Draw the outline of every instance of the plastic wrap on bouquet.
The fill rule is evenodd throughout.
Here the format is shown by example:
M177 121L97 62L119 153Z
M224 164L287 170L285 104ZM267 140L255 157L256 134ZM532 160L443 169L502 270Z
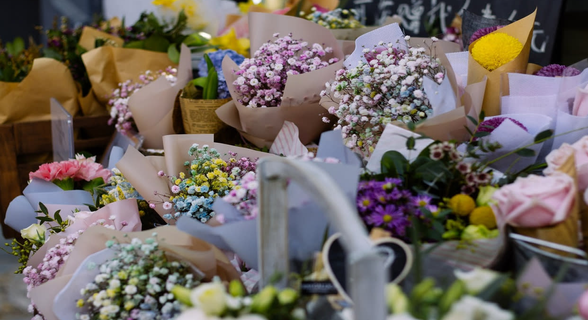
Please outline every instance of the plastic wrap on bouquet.
M17 122L47 120L51 120L50 103L50 99L54 98L61 103L66 110L73 116L77 115L80 109L78 99L78 89L69 69L66 65L54 59L48 58L38 58L33 61L32 67L27 76L20 82L0 82L0 124Z
M21 230L37 222L36 217L39 215L35 212L39 209L39 202L44 204L63 205L76 205L83 206L94 203L92 196L89 192L82 190L70 190L66 191L51 182L33 178L29 185L23 190L23 195L19 196L12 200L8 207L6 212L5 223L12 228L16 230Z
M516 173L537 162L541 150L544 144L543 142L534 144L534 139L539 133L549 129L553 129L554 124L552 118L541 114L510 114L502 116L488 117L483 121L490 121L496 118L505 118L489 135L479 139L488 142L500 142L501 148L491 153L486 153L481 155L482 159L491 161L530 144L527 148L534 151L534 156L524 157L514 154L508 156L492 164L491 167L503 173ZM517 121L525 127L524 129L510 119Z
M509 73L526 73L530 51L534 21L535 21L536 11L531 14L507 26L500 28L490 34L501 33L505 33L517 39L523 46L522 51L512 60L490 72L476 61L472 56L472 48L482 39L479 39L470 44L469 53L468 76L468 84L478 83L486 76L488 80L485 92L483 108L487 116L493 116L501 114L500 105L500 101L502 81L502 74Z
M303 144L307 144L319 137L321 132L326 131L329 126L320 119L325 112L319 103L319 93L323 89L324 83L334 78L336 70L343 68L341 61L324 68L302 74L288 76L280 106L265 108L250 108L245 106L238 101L239 97L233 84L237 77L234 72L239 67L229 58L225 57L223 61L223 70L231 96L234 100L217 109L217 114L222 121L238 130L248 140L259 147L269 147L283 126L284 121L294 122L300 130L300 139ZM302 38L309 43L319 43L325 46L333 48L333 53L326 57L343 59L343 53L336 40L328 29L309 21L293 17L261 13L250 13L249 17L251 32L251 53L255 52L267 41L273 39L274 32L283 35L292 33L294 38Z
M162 149L162 136L175 133L173 129L173 109L175 101L179 91L186 86L192 77L191 58L190 51L187 46L182 45L177 80L173 86L165 77L161 77L138 90L132 94L128 101L128 105L140 134L144 137L144 147L149 148Z
M108 105L109 97L118 84L126 81L130 79L136 80L139 76L148 70L156 71L163 70L169 66L175 66L175 64L169 60L167 53L155 52L140 49L120 48L109 46L102 46L82 54L82 59L86 68L96 99L103 105ZM46 78L43 82L47 82Z
M223 250L231 251L238 255L250 268L257 269L258 265L258 223L255 219L247 220L231 205L219 198L214 204L214 210L225 215L225 224L213 227L183 216L178 222L177 226L181 230L213 244ZM289 254L292 259L303 261L313 258L314 253L320 251L324 233L328 225L328 220L320 208L304 190L294 183L288 186L288 196L289 220L288 225L289 239ZM331 131L323 134L317 155L323 159L331 157L339 159L343 163L332 163L312 162L328 173L332 177L348 196L350 201L355 201L360 170L359 158L344 146L339 132ZM338 231L330 228L330 235Z
M557 108L556 106L557 117L555 127L555 136L553 144L553 149L559 148L564 143L571 144L581 139L583 136L588 135L588 92L586 88L588 87L588 60L584 60L574 65L576 69L583 70L581 74L576 76L566 76L572 73L564 71L564 75L561 79L557 100Z
M63 290L73 290L75 286L67 284L78 279L82 281L83 277L74 277L75 273L83 266L83 262L91 255L104 250L106 241L115 239L121 243L129 243L134 237L143 240L152 237L153 231L136 232L130 233L108 229L103 227L95 226L85 231L78 239L73 250L65 263L58 272L55 278L35 288L30 291L31 299L35 302L37 310L44 315L46 320L61 320L74 318L74 314L64 314L56 308L65 308L62 303L71 303L73 312L75 305L75 301L57 301L60 296L66 297L72 295ZM159 248L166 253L191 264L203 273L206 280L209 280L218 275L224 281L239 279L239 274L224 254L213 245L178 231L175 227L167 226L156 229ZM108 259L108 255L104 256L99 255L101 259ZM59 293L53 300L47 298Z
M124 176L146 201L152 202L156 204L155 210L162 216L170 212L170 210L165 210L160 202L161 198L156 194L171 194L170 186L167 179L158 176L158 171L163 171L171 175L175 175L181 172L186 172L184 162L191 159L188 154L189 148L195 143L202 145L208 145L212 148L216 149L224 160L230 158L229 152L235 152L240 157L248 157L252 159L270 156L276 156L271 154L213 142L213 135L186 135L169 135L163 137L163 142L164 156L155 156L145 157L140 152L133 148L128 148L125 154L116 166Z

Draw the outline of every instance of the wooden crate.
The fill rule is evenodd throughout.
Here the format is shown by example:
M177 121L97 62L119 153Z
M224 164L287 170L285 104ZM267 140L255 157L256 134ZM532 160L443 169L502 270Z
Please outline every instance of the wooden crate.
M52 145L51 120L28 122L0 125L0 222L5 239L17 237L20 233L4 224L4 220L7 208L12 199L22 194L23 189L27 186L29 172L34 171L43 163L52 160ZM115 128L106 124L110 116L97 116L93 117L82 117L74 118L73 122L75 139L75 152L86 151L97 156L98 161L112 137Z

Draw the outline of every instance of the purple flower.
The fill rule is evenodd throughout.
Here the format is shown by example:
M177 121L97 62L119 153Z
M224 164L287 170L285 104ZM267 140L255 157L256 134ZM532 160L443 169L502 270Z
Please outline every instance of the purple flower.
M398 209L395 205L388 205L384 206L377 206L368 219L374 227L382 227L387 230L394 232L395 235L404 236L406 232L406 227L410 224L407 218L402 211Z
M551 64L542 68L534 74L538 76L549 77L574 76L578 75L581 73L578 69L571 67L567 67L564 65L555 64Z
M473 33L473 34L470 39L470 43L472 43L477 40L484 36L497 30L503 27L504 26L492 26L494 27L489 27L480 29Z
M487 132L491 133L492 132L501 125L504 121L504 120L508 119L510 120L521 128L528 132L528 130L523 124L516 120L508 117L496 117L489 119L485 120L482 122L477 130L477 132Z
M424 195L419 195L411 199L412 200L411 202L414 206L421 207L425 207L429 205L432 199L430 196Z

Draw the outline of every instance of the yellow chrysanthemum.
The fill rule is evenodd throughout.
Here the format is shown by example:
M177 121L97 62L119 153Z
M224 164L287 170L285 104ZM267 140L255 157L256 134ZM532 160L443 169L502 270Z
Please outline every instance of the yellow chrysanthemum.
M466 216L474 210L476 206L475 202L469 195L459 194L454 196L449 200L448 207L456 214L460 216Z
M505 33L496 33L496 32L487 35L479 39L474 45L471 51L472 57L486 69L492 71L513 60L519 55L523 48L523 44L517 39Z
M168 8L172 8L173 5L176 0L155 0L151 3L154 5L162 6Z
M490 206L482 206L474 209L471 213L469 218L470 224L475 225L482 225L490 229L496 229L497 225L496 219L492 209Z

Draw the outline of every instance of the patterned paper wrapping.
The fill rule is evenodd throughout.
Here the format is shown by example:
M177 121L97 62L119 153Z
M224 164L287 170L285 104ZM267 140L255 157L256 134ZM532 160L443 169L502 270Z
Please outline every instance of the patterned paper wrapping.
M232 99L191 99L180 96L179 100L180 102L183 125L185 133L190 134L213 134L217 132L226 125L220 120L216 114L216 110L221 106L230 101Z
M446 262L448 264L463 270L470 270L479 267L491 267L499 261L506 249L506 233L505 229L501 229L498 237L491 239L481 239L475 240L470 243L465 244L458 241L447 241L440 244L425 244L423 247L424 251L432 247L437 246L428 256L434 259L436 258Z
M326 115L324 110L319 103L319 94L326 82L334 78L335 72L343 66L341 61L324 68L303 74L289 76L285 87L282 102L279 107L265 108L249 108L238 102L239 97L234 87L233 83L237 78L233 71L239 68L230 58L226 57L223 61L223 71L233 100L217 109L217 115L225 123L241 132L245 138L259 147L270 147L273 141L283 126L284 121L294 122L300 130L300 139L303 144L307 144L319 137L320 133L328 129L329 125L323 122L321 118ZM274 33L286 34L293 33L293 38L300 38L309 43L319 43L333 48L333 54L327 55L326 58L335 57L342 61L343 53L338 43L329 30L317 24L300 18L262 13L249 13L251 36L251 53L255 52L264 43L272 39Z

